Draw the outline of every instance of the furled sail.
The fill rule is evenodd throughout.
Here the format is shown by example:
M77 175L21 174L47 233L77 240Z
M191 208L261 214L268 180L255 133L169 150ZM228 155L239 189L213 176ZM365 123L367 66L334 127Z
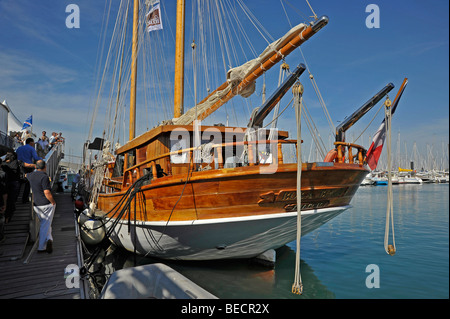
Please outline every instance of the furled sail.
M227 73L227 81L197 105L178 118L172 120L172 123L178 125L187 125L191 123L196 119L203 119L216 110L234 96L238 94L246 98L252 95L255 90L255 81L257 76L250 81L245 80L262 65L274 57L283 58L281 50L297 37L302 37L302 33L308 26L304 24L299 24L290 30L282 37L268 45L264 51L256 58L247 62L240 66L230 69ZM275 64L277 61L270 61Z

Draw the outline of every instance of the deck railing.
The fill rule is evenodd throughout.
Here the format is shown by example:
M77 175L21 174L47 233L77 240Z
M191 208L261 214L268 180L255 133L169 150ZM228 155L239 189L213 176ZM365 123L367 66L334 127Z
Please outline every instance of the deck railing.
M158 172L157 161L176 155L189 154L184 163L173 163L169 161L165 173L168 175L173 175L173 166L179 164L188 164L190 172L212 169L223 169L227 164L223 156L228 154L222 150L225 148L233 149L246 146L247 157L245 162L237 163L241 166L267 165L276 165L283 164L283 145L290 144L295 145L297 151L297 140L265 140L233 142L214 144L210 145L212 155L210 163L194 162L194 152L201 151L205 144L200 146L182 149L165 153L145 160L124 170L123 176L112 178L106 177L106 183L103 184L102 192L108 193L130 185L149 171L152 173L154 179L158 178ZM361 146L356 144L341 142L334 142L336 156L332 161L336 163L344 163L357 164L362 167L365 162L366 149ZM262 162L258 153L258 146L268 146L271 157L270 161ZM356 149L356 155L353 154ZM124 163L128 162L126 158Z
M343 142L335 142L334 145L336 145L337 153L336 162L339 163L343 163L346 161L346 157L348 161L348 163L352 164L355 163L355 157L357 160L359 165L362 166L364 163L364 159L366 152L366 150L361 146L356 144ZM356 155L353 155L353 149L356 149L357 153ZM347 152L345 152L345 148L347 148ZM347 153L347 157L346 156L345 158L345 153Z
M294 144L297 149L297 140L258 140L256 141L251 141L233 142L214 144L210 146L213 154L211 162L207 163L212 168L217 166L218 170L224 168L223 148L233 148L237 146L247 146L247 161L241 166L253 166L259 164L267 165L274 164L283 164L283 155L282 148L283 144ZM193 163L194 152L200 151L204 145L201 146L183 149L166 153L160 155L146 160L127 168L124 172L122 183L122 187L130 185L144 174L144 169L151 169L152 174L154 179L157 178L157 170L156 161L176 155L184 154L185 153L189 154L189 160L181 164L190 164L189 170L194 171L202 170L202 163ZM257 151L257 146L269 146L272 156L271 163L260 163ZM172 175L172 165L169 165L168 175Z
M57 143L46 155L44 159L46 163L46 171L48 176L50 177L51 184L52 188L53 186L58 172L59 164L63 154L63 149L64 143Z
M13 138L9 136L5 133L2 131L0 131L0 145L2 145L8 148L13 149L15 145L14 140Z

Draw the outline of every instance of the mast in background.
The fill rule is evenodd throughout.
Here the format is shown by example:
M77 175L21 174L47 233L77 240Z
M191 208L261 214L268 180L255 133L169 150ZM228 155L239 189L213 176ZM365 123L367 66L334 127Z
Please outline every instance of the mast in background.
M174 118L179 118L183 114L184 110L183 102L184 96L184 48L185 36L184 32L185 18L185 0L177 0L177 12L176 41L175 64L174 96Z
M139 0L134 0L133 23L132 48L131 74L130 95L130 108L129 131L129 140L135 139L136 127L136 91L137 69L137 59L138 37L139 11Z

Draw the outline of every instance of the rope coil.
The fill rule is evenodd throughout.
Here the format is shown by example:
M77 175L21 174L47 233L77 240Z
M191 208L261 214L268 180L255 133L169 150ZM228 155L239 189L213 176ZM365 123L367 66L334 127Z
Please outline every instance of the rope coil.
M292 293L300 295L303 293L303 286L301 277L300 264L300 249L301 227L301 175L302 171L301 148L301 123L302 101L303 87L300 83L296 83L293 87L292 91L294 96L294 105L296 113L297 131L297 227L296 250L296 256L295 275L294 282L292 286Z
M391 106L392 104L389 98L387 96L385 103L385 114L386 136L387 148L388 170L388 188L387 201L386 222L385 229L384 246L386 253L392 256L396 253L395 240L394 226L393 211L393 202L392 181L392 177L391 170L392 172L391 153L391 127L392 111ZM392 227L392 244L389 244L389 239L390 227Z

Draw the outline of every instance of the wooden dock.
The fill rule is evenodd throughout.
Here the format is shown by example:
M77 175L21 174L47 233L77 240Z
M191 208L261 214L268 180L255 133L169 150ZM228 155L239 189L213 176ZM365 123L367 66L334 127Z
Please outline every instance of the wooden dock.
M36 247L28 241L31 216L31 204L17 203L17 209L10 223L5 226L6 240L0 244L0 299L85 299L86 297L83 280L79 280L78 289L74 279L69 280L66 285L66 267L71 266L80 267L82 258L78 230L75 222L73 204L69 193L53 193L57 206L52 225L53 245L53 253L37 253Z

